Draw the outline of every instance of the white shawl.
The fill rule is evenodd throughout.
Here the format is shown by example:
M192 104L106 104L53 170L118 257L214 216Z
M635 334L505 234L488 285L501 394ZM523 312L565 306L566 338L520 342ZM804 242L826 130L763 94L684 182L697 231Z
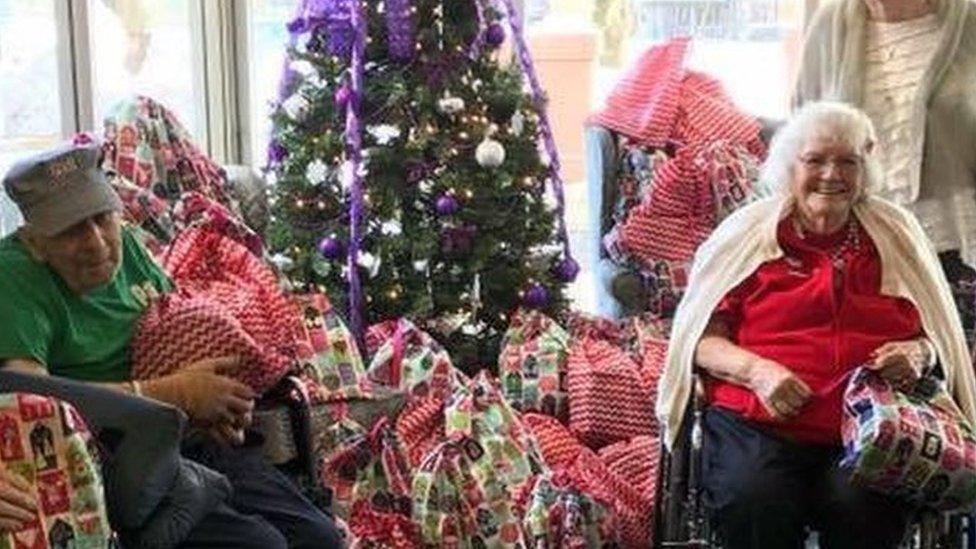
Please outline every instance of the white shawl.
M742 208L723 222L696 253L687 291L677 309L667 357L659 386L656 410L668 449L674 445L693 387L693 361L695 350L713 311L725 294L755 272L760 265L784 255L775 236L778 222L792 210L792 199L772 196ZM976 380L961 324L949 286L936 255L915 218L905 209L881 198L870 197L855 204L854 213L878 249L882 267L881 293L910 300L919 311L924 331L934 344L946 377L947 388L969 421L976 425Z

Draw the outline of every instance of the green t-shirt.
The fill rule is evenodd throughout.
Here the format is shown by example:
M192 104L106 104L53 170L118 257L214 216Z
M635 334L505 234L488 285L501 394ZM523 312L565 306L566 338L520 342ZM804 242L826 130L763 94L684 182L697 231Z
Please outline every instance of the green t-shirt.
M33 258L16 235L9 235L0 241L0 359L32 359L46 366L51 374L85 381L122 381L130 378L129 345L139 318L154 297L171 290L172 285L166 275L127 228L123 228L122 263L112 282L83 296L76 295L53 270Z

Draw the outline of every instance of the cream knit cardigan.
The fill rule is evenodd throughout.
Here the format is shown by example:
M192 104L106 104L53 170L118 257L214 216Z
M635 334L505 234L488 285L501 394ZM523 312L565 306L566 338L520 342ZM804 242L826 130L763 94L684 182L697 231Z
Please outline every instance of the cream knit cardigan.
M659 386L656 410L668 449L673 447L693 389L693 361L695 350L713 311L725 294L755 272L760 265L784 255L776 237L778 222L792 211L793 199L778 196L761 200L742 208L724 221L696 253L687 291L676 312L668 353ZM881 198L869 197L854 205L854 213L878 249L882 266L881 292L886 295L902 297L912 302L919 311L924 331L934 344L946 377L947 387L968 420L976 425L976 380L954 301L936 255L915 218L905 209Z

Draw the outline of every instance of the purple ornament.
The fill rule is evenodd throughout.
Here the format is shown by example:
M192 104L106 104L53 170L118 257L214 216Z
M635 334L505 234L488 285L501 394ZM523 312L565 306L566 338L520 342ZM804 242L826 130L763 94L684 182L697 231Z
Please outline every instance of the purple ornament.
M346 109L350 101L353 97L353 92L348 86L344 85L337 89L334 95L334 100L338 109L342 110Z
M287 23L287 30L292 34L302 34L308 30L308 20L303 17L298 17Z
M490 46L496 48L503 44L506 37L506 33L504 27L499 23L496 22L489 25L485 32L485 41Z
M549 292L542 284L533 284L523 295L523 302L525 306L531 309L541 309L546 307L549 303Z
M437 213L442 216L447 216L455 214L460 209L460 205L457 200L457 199L450 195L441 195L437 200L435 206Z
M317 248L321 255L327 259L332 260L337 260L341 258L345 255L345 247L341 240L335 237L332 236L323 238L319 242Z
M578 263L571 257L567 257L556 266L555 273L559 280L563 282L571 282L575 280L579 273L580 267Z
M268 160L269 164L279 164L288 156L288 152L282 144L277 140L273 138L268 147Z

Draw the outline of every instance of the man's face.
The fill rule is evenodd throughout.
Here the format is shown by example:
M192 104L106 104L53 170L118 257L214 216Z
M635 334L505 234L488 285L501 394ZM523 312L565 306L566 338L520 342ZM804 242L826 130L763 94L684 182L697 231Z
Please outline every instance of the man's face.
M28 230L26 234L28 245L36 256L50 266L76 294L82 295L108 283L113 279L121 261L122 243L119 213L109 211L88 218L53 236L43 236Z

